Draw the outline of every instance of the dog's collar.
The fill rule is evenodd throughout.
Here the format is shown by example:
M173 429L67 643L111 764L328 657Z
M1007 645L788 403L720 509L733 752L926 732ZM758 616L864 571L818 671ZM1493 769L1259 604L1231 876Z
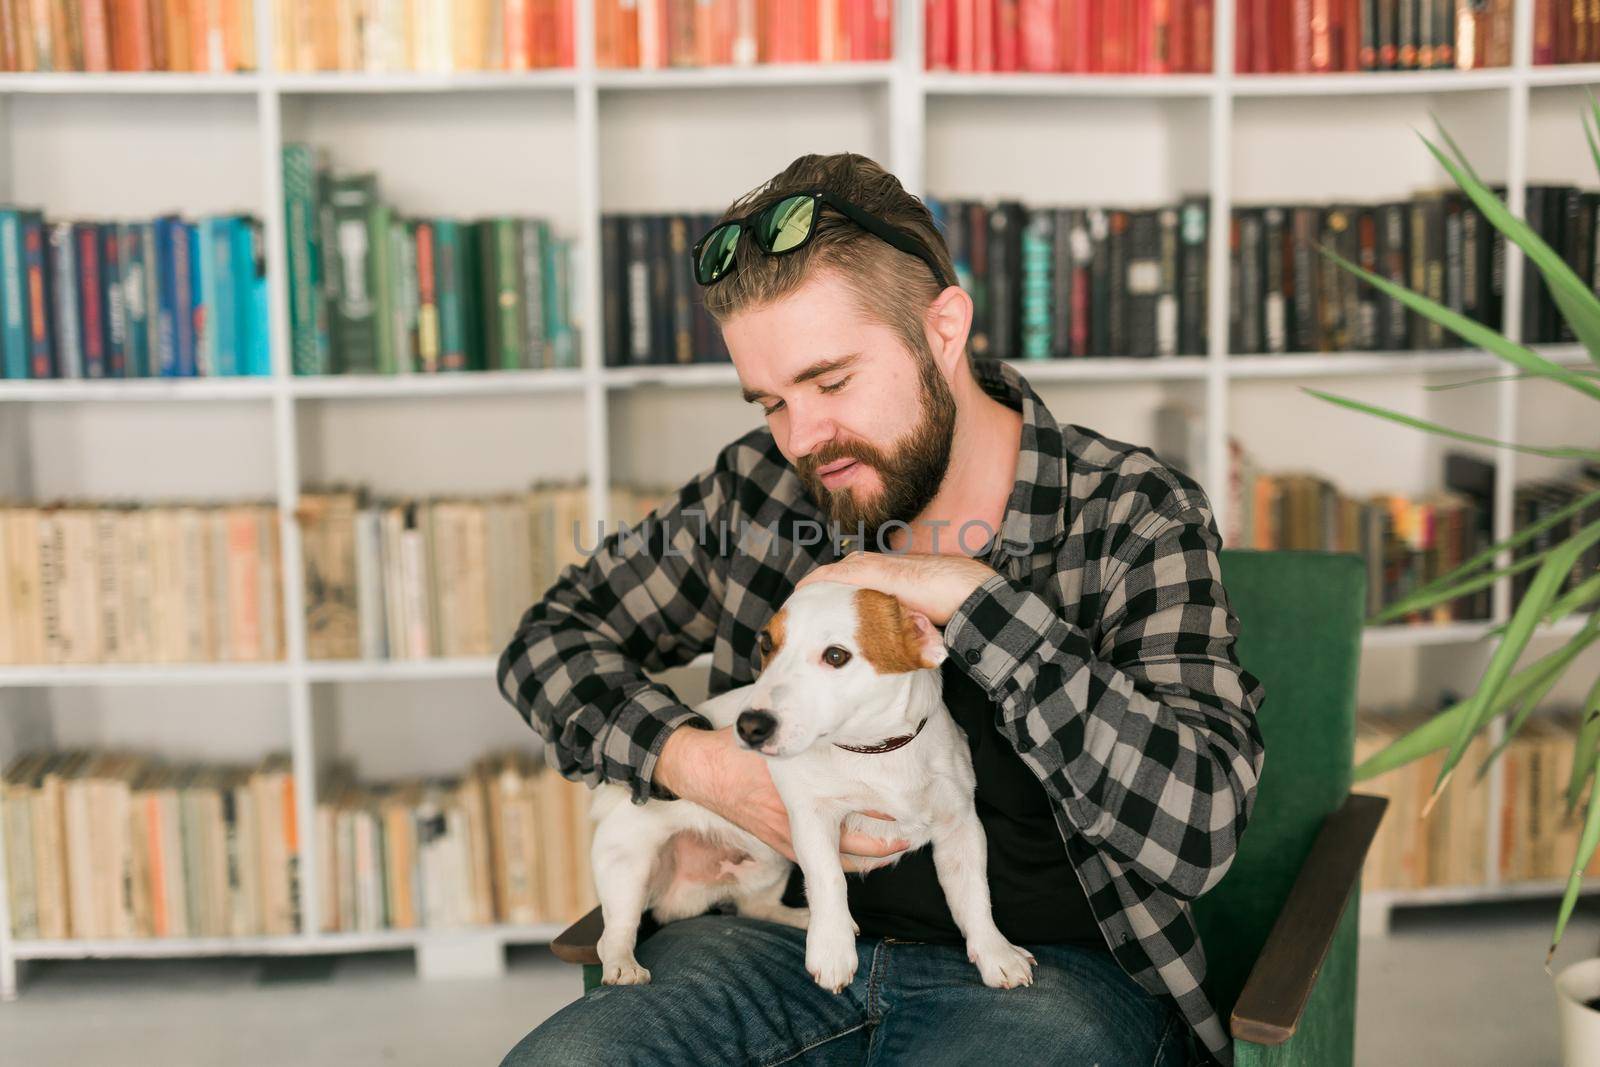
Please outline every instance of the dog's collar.
M852 746L835 743L837 747L854 752L866 754L877 754L892 751L904 746L914 739L922 730L928 721L926 717L912 734L891 737L874 745L864 746Z

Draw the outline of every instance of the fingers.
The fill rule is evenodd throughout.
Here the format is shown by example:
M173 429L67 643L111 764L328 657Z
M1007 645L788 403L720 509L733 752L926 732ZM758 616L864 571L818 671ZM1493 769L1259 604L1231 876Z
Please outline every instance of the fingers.
M886 841L856 832L848 832L841 836L840 853L868 857L878 857L889 856L904 851L909 845L909 840L899 839Z

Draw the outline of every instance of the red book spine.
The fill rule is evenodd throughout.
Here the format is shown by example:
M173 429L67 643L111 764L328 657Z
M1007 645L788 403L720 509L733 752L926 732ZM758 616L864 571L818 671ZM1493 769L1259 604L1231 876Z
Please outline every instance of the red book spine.
M1101 51L1098 70L1109 73L1125 73L1123 36L1125 32L1124 19L1124 0L1106 0L1101 10L1103 20L1099 37Z
M1059 68L1059 37L1054 0L1021 0L1018 34L1021 41L1021 69L1032 72L1052 72Z
M29 327L32 343L30 347L34 355L30 377L41 379L53 377L48 338L48 317L46 307L44 268L45 257L41 225L37 223L25 226L24 239L26 263L26 284L29 306Z
M975 0L974 35L974 70L981 72L993 72L995 68L995 51L994 38L997 16L995 0Z
M99 261L98 235L92 223L75 228L78 247L78 277L79 299L82 310L82 341L85 377L99 378L106 377L106 367L101 310L103 294Z
M996 29L996 69L1000 72L1017 72L1020 68L1020 42L1019 38L1020 0L996 0L998 23Z
M954 0L955 12L954 30L955 70L962 72L973 72L975 67L976 27L976 0Z
M1180 69L1174 62L1174 0L1151 0L1151 71L1158 74L1165 74Z
M1534 18L1532 56L1532 62L1537 65L1544 65L1553 62L1554 57L1552 36L1553 18L1553 0L1542 0L1536 6Z
M1213 38L1214 32L1213 4L1216 0L1188 0L1192 15L1190 39L1190 71L1212 74L1214 65Z
M925 70L949 70L949 36L951 28L949 21L952 9L951 0L927 0L925 22Z
M875 12L876 42L875 59L886 61L893 58L894 6L893 0L876 0Z

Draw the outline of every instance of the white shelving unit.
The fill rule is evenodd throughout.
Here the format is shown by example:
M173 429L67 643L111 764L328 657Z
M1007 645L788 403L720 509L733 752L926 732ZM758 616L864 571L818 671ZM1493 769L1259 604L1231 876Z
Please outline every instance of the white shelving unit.
M1584 154L1575 112L1534 103L1537 94L1600 84L1600 65L1531 68L1531 0L1519 2L1512 68L1464 72L1234 76L1232 3L1217 4L1213 76L958 75L923 71L922 5L898 0L894 61L851 65L652 71L595 70L592 6L579 0L577 69L514 74L273 74L270 4L257 11L264 72L238 75L0 74L0 200L33 198L54 215L152 211L155 193L130 198L126 182L189 191L188 212L247 206L266 220L274 375L260 380L0 382L0 488L26 496L40 488L26 460L37 414L53 435L155 409L201 436L253 425L237 455L281 507L287 657L282 663L160 666L0 667L0 760L28 737L5 721L13 701L38 719L40 701L107 689L120 703L140 691L226 693L255 686L276 706L296 773L304 934L281 938L105 942L11 940L0 870L0 999L16 996L18 961L43 958L340 952L416 947L424 973L495 969L504 943L548 941L557 926L352 934L320 934L314 782L327 751L316 694L328 687L493 686L493 657L417 662L307 662L302 612L300 545L292 516L316 453L367 447L361 435L385 419L495 408L520 414L513 449L549 451L556 466L589 477L592 511L603 515L614 466L682 480L754 419L738 400L731 366L603 367L598 249L601 211L700 210L724 204L804 151L867 150L915 192L959 199L1011 195L1033 202L1168 203L1184 192L1203 192L1210 201L1209 353L1200 357L1027 363L1022 368L1064 420L1116 426L1123 406L1137 412L1118 438L1148 440L1139 420L1159 395L1192 398L1207 430L1201 481L1210 488L1219 528L1227 529L1227 440L1237 434L1274 468L1337 451L1315 433L1352 430L1340 475L1354 492L1369 484L1411 491L1437 478L1438 457L1414 430L1391 431L1298 394L1300 384L1332 382L1443 418L1426 396L1439 376L1503 372L1500 360L1472 351L1232 357L1227 350L1227 220L1235 201L1380 199L1444 181L1410 131L1438 109L1486 176L1506 182L1511 209L1521 212L1528 173L1534 118L1570 116L1563 168ZM280 146L296 138L335 144L351 161L411 187L385 193L402 211L551 213L585 252L575 294L583 328L580 370L302 379L290 374ZM1452 658L1438 669L1466 688L1462 664L1493 623L1369 631L1365 645L1386 680L1392 655ZM1447 407L1444 415L1482 416L1475 430L1514 441L1535 389L1511 380L1496 383L1489 405ZM104 106L163 145L228 134L213 147L189 150L213 177L181 180L98 114ZM1498 885L1370 895L1368 927L1379 927L1398 904L1560 892L1556 884ZM1514 484L1539 465L1497 451L1496 535L1510 534ZM465 125L489 146L478 164L462 163L456 139L426 148L382 132L414 122L421 136L452 138ZM67 483L123 492L117 463L95 459ZM1523 261L1507 257L1504 306L1520 308ZM372 448L396 450L388 469L405 478L413 464L391 439ZM327 407L361 426L351 437L331 433ZM1548 350L1566 365L1589 362L1575 345ZM1509 581L1495 589L1495 620L1507 617ZM667 428L647 449L627 434ZM234 483L212 472L196 494ZM77 149L49 150L76 128ZM1307 431L1307 414L1329 419ZM1571 634L1571 620L1546 631Z

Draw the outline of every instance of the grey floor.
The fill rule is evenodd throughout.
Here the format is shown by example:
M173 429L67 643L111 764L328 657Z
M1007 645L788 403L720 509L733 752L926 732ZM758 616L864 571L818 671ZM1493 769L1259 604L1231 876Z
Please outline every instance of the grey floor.
M249 960L49 963L34 966L18 1002L0 1005L0 1063L7 1067L53 1067L57 1065L304 1065L408 1064L493 1066L524 1033L576 994L580 980L573 969L538 948L513 950L504 979L418 982L408 954L350 957L339 962L328 979L262 983L261 965ZM1555 912L1553 901L1398 912L1389 938L1363 941L1358 1016L1359 1064L1557 1065L1559 1058L1553 993L1542 964ZM1600 950L1600 909L1589 903L1570 928L1553 968Z

